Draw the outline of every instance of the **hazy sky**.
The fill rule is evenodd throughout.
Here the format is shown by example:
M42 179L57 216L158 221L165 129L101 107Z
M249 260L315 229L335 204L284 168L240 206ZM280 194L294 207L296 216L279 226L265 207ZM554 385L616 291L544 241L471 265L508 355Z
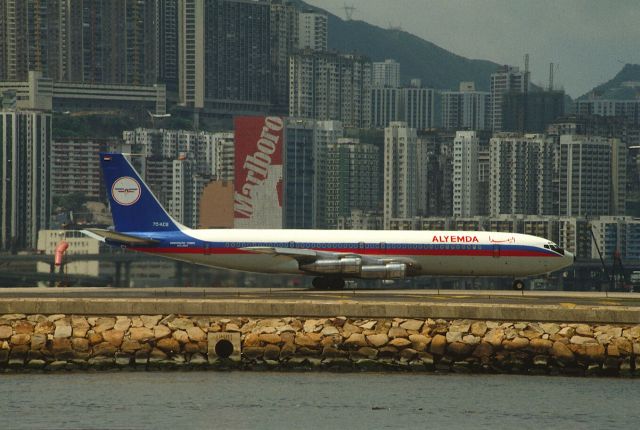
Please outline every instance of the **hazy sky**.
M561 86L573 97L580 96L595 86L612 78L622 67L624 63L640 63L640 0L305 0L310 4L320 7L344 19L344 3L356 7L352 17L382 27L398 27L464 57L490 60L499 63L524 67L524 54L529 52L532 82L547 85L550 61L557 64L554 81Z

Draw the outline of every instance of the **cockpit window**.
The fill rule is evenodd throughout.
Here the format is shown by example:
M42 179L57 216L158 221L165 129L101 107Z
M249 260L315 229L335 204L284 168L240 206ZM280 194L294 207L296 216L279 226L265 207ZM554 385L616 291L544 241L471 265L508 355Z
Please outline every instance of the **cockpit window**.
M544 245L545 248L557 253L561 255L564 255L565 252L563 248L560 247L553 243L549 243L551 244Z

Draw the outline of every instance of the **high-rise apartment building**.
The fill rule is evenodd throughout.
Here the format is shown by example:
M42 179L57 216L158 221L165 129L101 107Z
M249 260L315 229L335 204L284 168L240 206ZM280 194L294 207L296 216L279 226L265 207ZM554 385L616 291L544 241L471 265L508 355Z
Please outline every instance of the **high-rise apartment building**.
M371 120L371 64L369 60L360 56L306 50L295 54L290 57L290 79L289 114L293 117L341 121L345 127L368 128Z
M380 87L373 87L371 90L371 127L385 128L392 122L402 121L407 123L409 127L421 130L430 129L435 127L435 90L421 87L419 81L414 80L415 86L402 88Z
M303 11L298 14L298 48L303 50L305 49L309 49L317 51L326 51L328 48L328 20L327 15L321 12Z
M592 217L606 215L624 215L626 203L626 149L620 140L600 137L573 135L562 135L560 139L559 182L559 215L565 216Z
M640 124L640 100L623 100L601 99L588 99L586 100L577 100L575 103L575 112L579 115L586 116L597 115L605 117L621 117L629 120L634 124Z
M392 59L387 59L383 62L373 62L372 65L373 74L372 81L372 86L375 88L400 88L400 64Z
M441 107L442 111L441 115L442 127L446 129L455 130L484 130L488 128L489 108L490 93L475 90L475 86L473 82L461 82L459 91L445 91L441 93Z
M416 158L417 136L416 130L408 127L405 122L393 122L385 129L384 152L384 208L383 213L385 229L388 229L392 218L410 218L417 215L417 204L416 197L418 185L416 170Z
M89 200L100 201L104 195L104 186L101 180L99 153L108 149L108 142L99 140L60 139L52 142L51 149L51 190L52 196L59 196L74 193L80 193Z
M542 133L546 132L548 125L564 114L564 101L565 95L564 91L542 91L530 92L510 91L503 94L502 131L508 132L531 133Z
M232 181L234 177L235 148L234 143L234 132L219 132L211 134L207 133L203 135L205 167L202 173L218 181Z
M205 185L205 179L197 173L197 169L195 160L185 154L180 156L177 160L173 160L172 183L172 198L169 206L169 210L172 216L178 221L190 227L195 228L199 225L199 200Z
M15 250L25 248L36 249L38 230L48 228L51 212L50 172L51 166L51 113L36 111L0 110L0 250Z
M534 134L523 135L519 134L500 133L495 135L490 141L489 155L490 169L489 199L491 215L521 214L530 215L554 215L553 189L554 167L554 159L556 152L556 145L553 140L542 135Z
M181 0L178 7L178 50L179 54L178 71L179 101L182 105L193 108L203 108L205 91L205 55L204 51L205 25L205 0Z
M272 78L271 93L271 108L273 112L284 115L288 114L289 104L289 57L298 47L298 27L299 23L298 16L298 11L294 5L285 0L273 0L270 5L271 11L270 19L271 51L271 74Z
M349 218L354 210L358 210L364 213L369 213L379 209L381 198L381 175L379 151L376 145L361 143L358 139L346 138L339 138L336 143L329 144L325 149L325 155L321 173L325 174L324 188L318 191L321 199L320 208L319 227L326 228L338 228L339 217Z
M516 67L505 65L495 72L491 74L490 81L490 129L494 132L498 132L502 131L503 110L503 104L504 94L509 92L518 93L523 93L528 92L529 86L529 71L522 72Z
M458 131L454 140L453 147L453 215L457 217L469 217L479 215L480 188L478 171L479 169L479 138L475 131Z
M286 122L284 140L283 166L284 170L283 179L283 228L316 228L316 198L315 194L316 162L315 133L316 121L308 119L299 119L289 118Z

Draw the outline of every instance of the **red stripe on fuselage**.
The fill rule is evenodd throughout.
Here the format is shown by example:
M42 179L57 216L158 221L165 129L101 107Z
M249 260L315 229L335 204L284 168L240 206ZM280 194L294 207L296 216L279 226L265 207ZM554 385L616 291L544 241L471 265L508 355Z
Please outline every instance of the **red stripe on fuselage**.
M560 255L552 254L544 251L511 250L507 248L500 248L499 255L490 249L387 249L383 250L379 249L355 249L340 248L328 249L325 248L316 250L324 252L347 253L369 255L386 256L384 255L397 256L464 256L505 257L561 257ZM191 248L167 247L131 247L130 249L141 252L150 253L173 254L189 254L236 255L240 254L249 255L257 255L257 253L236 248L207 248L195 247Z

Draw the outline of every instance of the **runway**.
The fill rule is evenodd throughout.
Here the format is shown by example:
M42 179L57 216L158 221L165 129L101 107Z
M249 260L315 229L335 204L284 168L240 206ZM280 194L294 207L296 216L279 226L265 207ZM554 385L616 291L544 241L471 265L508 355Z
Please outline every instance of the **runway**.
M385 289L361 289L333 291L324 291L296 288L121 288L77 287L79 288L0 288L0 299L83 299L190 299L219 300L278 301L276 300L327 302L344 301L368 303L405 303L409 304L422 303L446 304L519 305L525 306L554 305L569 308L573 306L611 306L640 307L640 293L571 292L559 291L451 290Z

